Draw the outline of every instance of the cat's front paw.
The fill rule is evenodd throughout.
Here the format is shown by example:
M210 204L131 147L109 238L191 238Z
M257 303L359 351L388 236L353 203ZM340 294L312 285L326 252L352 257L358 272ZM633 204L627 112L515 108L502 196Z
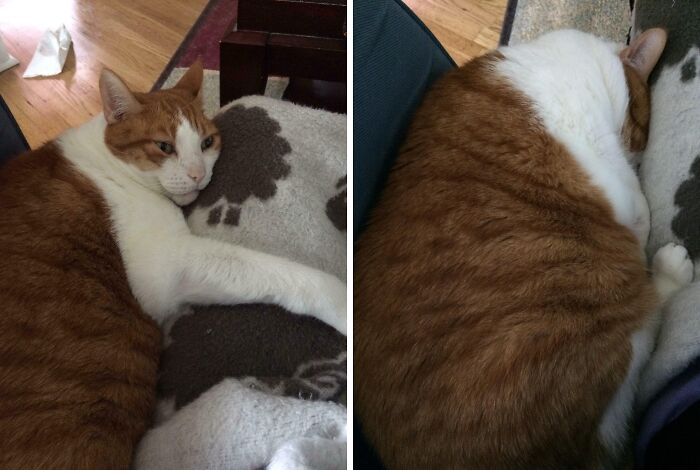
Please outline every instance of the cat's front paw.
M318 287L317 295L321 296L323 300L319 318L343 334L347 336L347 285L334 276L326 275Z
M653 269L655 274L663 275L673 280L682 286L688 285L692 280L693 276L693 264L685 247L674 243L669 243L658 250L653 259Z
M693 278L693 264L685 247L674 243L669 243L658 250L654 256L652 264L654 279L663 301L678 290L690 284Z

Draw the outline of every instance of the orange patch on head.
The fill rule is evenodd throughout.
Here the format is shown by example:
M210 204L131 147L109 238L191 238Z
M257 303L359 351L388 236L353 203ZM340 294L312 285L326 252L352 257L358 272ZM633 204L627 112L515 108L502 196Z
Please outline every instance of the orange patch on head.
M631 151L638 152L645 149L649 133L650 105L650 90L647 82L650 74L658 62L666 44L667 34L665 30L658 28L653 28L645 31L633 40L630 45L622 50L619 55L622 62L629 93L629 101L626 118L623 125L622 132L623 140Z
M197 60L173 88L146 93L132 93L121 79L111 71L105 70L100 82L104 111L108 123L105 133L105 142L109 149L119 158L134 165L142 170L153 170L159 168L167 158L177 158L178 150L175 143L177 129L183 119L187 119L203 140L210 136L214 138L214 149L220 149L220 139L218 131L214 123L203 114L201 96L202 70L201 63ZM160 141L170 145L175 150L167 154L159 146Z
M627 110L627 114L623 125L622 132L623 140L629 150L636 152L643 151L646 147L649 131L649 126L651 106L649 86L637 72L629 65L623 64L624 71L629 91L629 102Z

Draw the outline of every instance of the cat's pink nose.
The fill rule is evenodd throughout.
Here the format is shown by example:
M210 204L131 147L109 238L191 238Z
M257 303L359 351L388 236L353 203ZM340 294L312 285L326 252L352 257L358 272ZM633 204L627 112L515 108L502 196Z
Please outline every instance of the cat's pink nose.
M187 173L189 177L197 183L199 183L204 177L205 171L203 167L202 166L198 166L196 167L191 167L188 171Z

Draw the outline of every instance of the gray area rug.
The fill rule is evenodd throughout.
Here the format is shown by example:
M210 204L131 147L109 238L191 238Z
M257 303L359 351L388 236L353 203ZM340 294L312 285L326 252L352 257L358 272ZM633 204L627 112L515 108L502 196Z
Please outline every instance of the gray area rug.
M511 0L506 15L503 34L501 40L502 44L516 44L531 40L549 31L560 29L571 28L593 33L617 42L626 42L631 23L629 0Z

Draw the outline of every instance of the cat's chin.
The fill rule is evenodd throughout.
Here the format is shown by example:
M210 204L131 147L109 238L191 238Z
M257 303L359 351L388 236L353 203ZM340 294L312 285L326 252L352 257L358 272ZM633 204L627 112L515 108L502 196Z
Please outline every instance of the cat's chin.
M199 194L199 190L195 190L188 193L176 195L174 194L170 195L170 198L179 206L185 206L191 203L196 199Z

